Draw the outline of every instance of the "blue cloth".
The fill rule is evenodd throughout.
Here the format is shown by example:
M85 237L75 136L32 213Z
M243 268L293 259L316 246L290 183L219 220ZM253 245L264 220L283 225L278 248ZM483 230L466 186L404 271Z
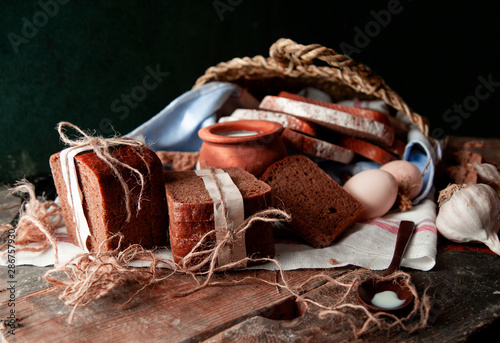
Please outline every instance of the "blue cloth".
M230 83L222 82L211 82L198 88L188 91L177 98L156 115L146 122L125 136L135 139L143 141L154 151L197 151L201 148L202 141L198 136L198 131L202 128L216 123L216 112L230 96L234 92L239 91L238 86Z
M402 158L415 164L423 174L423 185L422 190L413 203L416 204L420 202L427 197L433 188L433 184L436 166L441 157L441 146L439 143L436 149L434 148L428 138L420 131L416 125L411 125L404 154Z

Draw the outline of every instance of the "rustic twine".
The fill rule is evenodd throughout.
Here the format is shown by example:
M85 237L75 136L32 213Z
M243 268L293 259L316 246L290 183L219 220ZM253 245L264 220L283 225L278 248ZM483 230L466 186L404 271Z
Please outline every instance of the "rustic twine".
M278 292L283 290L294 296L297 300L314 306L318 309L317 314L320 319L325 319L330 316L336 316L347 321L352 329L354 336L358 338L376 328L387 329L397 327L409 333L413 332L426 327L429 317L431 302L425 291L422 297L419 296L409 274L402 271L398 271L388 276L382 276L373 271L362 268L349 271L341 271L334 277L320 273L311 277L297 287L292 287L286 279L285 273L277 260L268 258L263 260L276 264L281 281L269 281L261 278L250 276L239 280L211 282L210 286L229 286L251 280L262 282L277 288ZM414 297L413 307L407 314L401 317L390 313L384 312L373 313L358 302L356 292L359 285L368 278L375 278L381 281L397 280L409 288ZM325 294L328 300L316 301L308 298L308 294L303 291L308 289L307 285L320 281L327 281L322 287L329 288Z
M4 233L10 230L15 229L15 239L16 251L22 251L39 252L44 250L49 244L53 246L55 255L55 263L58 264L58 252L54 234L55 229L61 226L63 221L61 207L53 201L41 200L37 199L34 186L26 180L20 180L9 190L11 194L27 193L28 199L24 201L19 212L19 216L17 224L15 228L10 224L0 225L0 237ZM1 251L10 244L8 239L0 247ZM42 245L38 247L30 245L32 243L41 243ZM1 254L5 254L4 250Z
M321 309L318 315L321 318L325 318L331 315L340 317L347 320L350 324L356 337L360 337L375 328L384 329L388 329L399 326L403 330L410 333L426 327L428 321L431 305L429 297L424 293L420 299L415 287L411 282L411 276L403 271L399 271L387 276L382 276L366 269L357 269L337 279L326 277L330 283L346 288L344 295L334 305L326 306L318 302L307 300L308 302L317 306ZM403 285L409 288L414 297L413 308L405 316L401 317L391 313L385 312L372 313L368 309L357 302L354 296L360 283L370 277L376 278L381 281L401 281ZM359 310L364 315L365 319L360 321L347 311L341 310ZM350 295L351 301L346 301ZM340 282L347 278L347 282ZM353 299L356 303L352 303Z
M169 296L186 296L202 289L210 285L213 275L217 272L241 267L243 262L256 260L251 258L247 258L222 265L217 265L218 256L223 249L232 243L237 236L243 234L257 221L269 222L290 221L292 216L283 211L275 209L266 209L249 217L232 233L227 228L227 208L222 200L222 210L226 219L226 235L215 247L207 249L206 240L215 230L208 233L201 239L192 251L177 264L168 259L160 259L155 256L153 251L147 250L136 244L128 247L120 252L121 236L117 249L110 251L102 251L103 242L96 252L79 254L63 265L57 265L43 276L49 282L65 288L60 297L69 306L73 306L67 322L72 323L76 311L79 307L88 305L94 300L106 295L116 288L128 282L138 283L141 287L122 306L130 302L134 296L151 284L164 280L177 272L188 274L194 277L196 284L193 288L180 292L172 292ZM150 262L150 267L146 269L130 267L129 262L135 259ZM161 276L159 272L161 263L173 270L165 276ZM220 186L212 169L211 174L220 193ZM204 278L203 282L199 281L200 276ZM116 235L108 239L113 240ZM221 192L221 200L223 196Z
M196 248L203 245L202 240L178 265L168 259L159 259L152 250L147 250L137 244L132 245L120 252L121 236L117 249L110 251L102 251L103 242L96 253L83 253L76 256L64 264L56 266L44 275L46 281L65 288L59 298L65 301L66 306L74 306L67 321L71 323L77 308L87 305L93 301L108 294L117 287L129 282L135 282L141 286L121 307L130 302L135 296L149 285L166 279L177 272L188 274L194 277L197 285L190 289L180 292L173 292L168 296L175 297L186 296L209 286L215 273L221 271L237 268L241 266L241 261L237 261L221 266L216 265L217 257L224 245L230 241L231 236L227 235L223 241L208 251L195 252ZM270 209L260 212L250 217L238 228L237 232L242 234L256 221L263 221L270 222L283 220L272 216L283 216L287 214L282 211ZM129 263L133 260L140 260L150 263L148 269L130 267ZM172 270L166 275L160 275L161 265L165 265ZM202 261L194 264L190 262L202 255L206 255ZM199 270L209 264L209 269L203 272ZM200 276L204 277L204 282L199 281ZM257 259L245 258L249 261L255 261ZM117 236L112 236L110 240Z
M256 258L248 257L222 265L217 265L217 258L223 248L232 242L233 236L228 233L221 242L217 243L214 247L206 249L207 245L206 241L216 230L212 230L204 235L192 250L192 251L182 258L177 265L177 271L191 275L198 281L198 276L204 276L204 281L193 288L180 292L172 293L172 296L186 296L207 287L211 282L212 278L215 273L234 269L241 268L244 263L255 262L264 262L274 260L267 258ZM256 221L265 222L290 222L291 216L287 213L278 209L268 209L256 213L248 217L235 231L235 235L244 234Z
M163 280L171 275L160 276L160 264L166 264L170 269L174 269L173 261L158 259L152 250L147 250L137 244L131 245L120 252L121 235L115 235L109 240L119 237L118 249L109 251L103 250L104 241L96 253L82 253L74 257L69 261L50 270L44 276L45 280L55 285L64 287L64 291L60 294L59 298L65 301L66 305L73 307L67 320L71 324L76 311L79 307L87 305L93 301L108 294L114 289L129 282L138 283L141 287L121 307L125 306L141 291L153 283ZM150 262L149 268L138 268L130 267L129 263L133 260L140 260Z
M219 255L223 249L227 249L236 241L236 237L241 237L256 222L266 222L270 223L277 222L291 222L291 215L282 210L271 208L257 212L247 218L235 229L231 230L228 223L228 211L225 202L220 183L215 174L214 168L209 168L211 177L216 186L217 191L221 200L221 211L224 218L224 229L225 235L223 239L212 247L208 240L215 233L214 229L204 235L191 251L178 262L178 270L184 273L189 274L196 278L196 274L206 276L204 281L197 286L187 290L173 294L175 296L185 296L193 293L205 287L211 283L212 276L217 272L244 267L250 262L259 262L267 259L256 259L248 257L221 265L217 264Z
M126 221L129 222L131 217L131 204L132 200L130 194L130 190L124 177L118 167L126 168L137 176L141 188L137 204L137 211L141 210L141 202L145 183L145 179L143 175L140 171L117 159L110 153L110 148L122 145L140 148L145 147L144 143L135 140L127 137L118 137L106 138L88 135L78 127L68 122L59 122L57 127L61 140L68 145L72 147L87 147L95 153L97 157L109 166L119 181L124 193L127 216ZM82 137L78 139L70 139L64 132L62 127L70 127L76 130ZM142 157L141 154L137 154Z

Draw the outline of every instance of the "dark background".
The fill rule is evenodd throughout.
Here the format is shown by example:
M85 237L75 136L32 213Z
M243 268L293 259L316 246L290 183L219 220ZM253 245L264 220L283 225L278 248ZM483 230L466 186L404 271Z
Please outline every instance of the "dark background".
M118 133L125 134L156 114L171 101L191 88L208 67L235 57L262 55L267 57L269 47L279 38L290 38L301 44L318 43L342 53L346 44L359 48L349 53L352 58L371 67L416 111L430 120L431 130L439 139L447 135L497 137L496 113L499 107L500 84L493 84L487 92L483 87L480 100L475 92L482 78L500 82L498 46L500 29L496 2L460 1L254 1L249 0L191 1L106 1L48 0L34 1L2 0L0 7L0 184L10 183L19 178L49 171L48 157L63 148L55 128L58 121L69 121L84 129L106 130L106 122L111 123ZM126 116L112 108L112 104L141 84L148 73L148 68L160 70L166 76L135 105ZM359 32L366 32L371 23L381 29L360 46ZM376 17L393 6L397 9L384 25L377 24ZM472 108L466 115L459 115L456 105Z

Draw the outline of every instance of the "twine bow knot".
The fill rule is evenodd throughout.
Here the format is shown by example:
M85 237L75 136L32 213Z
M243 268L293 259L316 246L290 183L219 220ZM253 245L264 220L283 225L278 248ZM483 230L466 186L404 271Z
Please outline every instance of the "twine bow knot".
M124 192L127 215L126 221L128 222L131 217L131 203L130 190L125 179L119 169L121 167L128 169L137 176L141 187L138 203L138 212L141 207L141 202L145 181L144 175L138 170L119 160L110 153L110 148L122 145L140 148L145 147L145 143L126 137L119 137L105 138L98 136L92 136L87 134L77 126L68 122L60 122L57 126L58 132L62 141L70 147L87 147L95 153L97 157L109 166L119 181ZM64 127L70 127L77 131L82 136L77 139L70 139L63 130Z

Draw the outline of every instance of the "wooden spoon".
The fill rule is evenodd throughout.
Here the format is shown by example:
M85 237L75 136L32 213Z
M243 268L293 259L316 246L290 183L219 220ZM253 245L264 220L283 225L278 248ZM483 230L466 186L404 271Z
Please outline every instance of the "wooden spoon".
M360 284L357 291L358 301L372 312L399 312L411 303L414 297L410 289L401 279L381 280L374 278L369 278ZM390 275L399 270L402 257L406 248L407 244L412 236L415 229L415 222L407 221L401 221L398 232L395 249L392 260L389 266L381 275L386 276ZM383 307L375 305L372 301L375 295L385 291L391 291L395 293L400 301L404 301L400 305Z

